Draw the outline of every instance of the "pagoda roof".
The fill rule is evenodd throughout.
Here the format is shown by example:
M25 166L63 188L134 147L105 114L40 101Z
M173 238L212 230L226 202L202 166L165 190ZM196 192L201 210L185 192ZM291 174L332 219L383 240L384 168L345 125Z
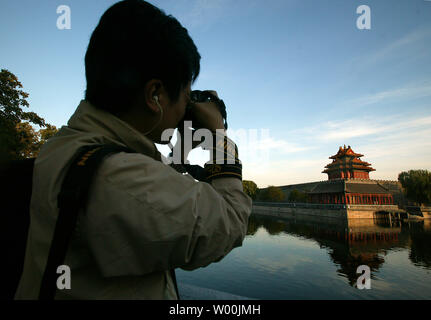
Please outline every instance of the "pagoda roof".
M345 156L356 157L361 157L364 155L355 153L350 146L346 147L344 144L344 148L340 146L338 151L337 154L336 154L328 158L330 159L334 159L341 158Z
M317 185L309 192L310 194L331 193L348 193L371 194L390 194L389 190L384 187L377 182L373 183L365 183L358 181L354 182L354 181L345 180L339 179L341 180L333 180L321 183Z
M346 169L349 170L353 169L371 172L372 171L377 171L373 168L368 166L360 165L348 165L346 166L340 165L338 166L326 166L324 171L321 172L324 173L325 173L333 171L337 171Z
M345 165L354 166L370 166L371 164L360 160L355 158L350 161L343 161L340 159L333 160L333 162L325 166L325 168L327 168L337 166L347 166Z
M389 190L377 183L375 184L371 184L353 183L347 182L346 185L346 192L351 193L355 193L366 194L370 193L375 194L390 194Z
M355 158L350 161L353 162L354 162L367 165L371 165L370 163L363 161L358 158Z
M335 181L334 180L327 182L323 182L317 185L311 190L310 194L329 193L340 193L344 192L344 180L337 180Z

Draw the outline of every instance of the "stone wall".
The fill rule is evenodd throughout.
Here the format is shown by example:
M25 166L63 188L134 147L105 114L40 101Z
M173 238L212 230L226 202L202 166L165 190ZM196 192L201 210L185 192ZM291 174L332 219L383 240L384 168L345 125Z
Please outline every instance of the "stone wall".
M327 209L315 208L293 207L277 207L271 206L253 205L253 213L264 215L286 218L291 218L309 216L315 216L328 218L347 219L347 213L346 209Z
M296 205L288 204L279 204L279 205L272 203L268 204L258 203L253 204L253 213L263 215L285 218L301 218L314 217L345 220L356 219L372 219L379 216L376 215L377 212L391 212L400 213L405 211L399 209L398 206L392 205L343 205L324 205L302 204Z

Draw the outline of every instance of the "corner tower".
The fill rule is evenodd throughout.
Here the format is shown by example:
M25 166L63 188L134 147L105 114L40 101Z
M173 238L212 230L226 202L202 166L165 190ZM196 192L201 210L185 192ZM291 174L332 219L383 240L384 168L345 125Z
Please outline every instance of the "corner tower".
M369 163L359 160L364 155L355 153L350 146L346 147L344 144L344 147L340 147L337 154L330 157L333 161L325 167L325 169L322 173L328 173L328 180L339 179L369 179L369 172L375 171Z

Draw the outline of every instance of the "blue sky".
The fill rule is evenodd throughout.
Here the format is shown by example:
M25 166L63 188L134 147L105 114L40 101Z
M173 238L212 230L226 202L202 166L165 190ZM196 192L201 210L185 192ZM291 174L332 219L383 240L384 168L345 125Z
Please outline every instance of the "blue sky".
M226 103L232 138L237 142L244 167L244 179L254 180L260 187L323 180L328 179L321 172L340 145L349 145L378 171L371 173L373 179L396 180L399 172L411 169L431 169L431 1L419 0L162 0L150 2L176 17L188 30L202 55L201 72L194 89L215 89ZM30 108L58 127L65 124L83 97L85 88L84 57L89 38L103 12L116 1L2 0L0 4L0 66L16 74L29 94ZM56 25L58 16L56 10L59 5L68 5L71 10L71 30L59 30ZM371 30L358 30L356 8L367 4L371 10ZM194 150L191 162L202 163L203 158Z

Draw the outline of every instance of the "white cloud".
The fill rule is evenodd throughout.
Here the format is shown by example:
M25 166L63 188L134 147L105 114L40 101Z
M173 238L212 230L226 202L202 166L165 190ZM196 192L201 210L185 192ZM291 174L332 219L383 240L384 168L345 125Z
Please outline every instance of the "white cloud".
M425 130L431 126L431 116L427 116L412 118L410 114L404 114L402 115L388 116L383 118L381 117L367 117L355 119L329 121L312 127L307 127L296 131L296 134L304 136L307 140L323 142L340 141L344 141L355 138L374 136L379 139L388 135L397 135L400 139L407 134L411 132L410 130ZM316 146L310 145L309 148L315 148Z
M266 138L261 140L242 145L238 142L238 146L240 146L243 153L251 153L255 151L262 152L268 152L280 154L288 154L301 152L313 149L309 146L305 146L296 144L288 141L284 139Z
M385 59L394 54L400 54L405 47L410 49L413 44L423 42L427 38L431 37L431 30L427 29L416 29L393 42L372 53L367 56L359 58L360 64L363 66L367 64L374 64L380 60ZM414 52L414 55L410 54L413 52L409 51L409 57L424 54L419 52Z
M276 161L272 161L267 165L254 164L243 161L243 177L247 180L253 180L260 187L266 187L270 185L274 185L279 186L283 185L307 182L318 181L324 180L326 176L320 173L329 161L326 156L322 158L317 158L311 159L307 158L294 160L290 159Z
M342 103L350 108L356 108L379 103L383 102L394 101L394 100L399 101L402 99L409 100L431 96L431 84L425 84L425 85L405 87L391 90L384 91L374 94L368 95L354 99L345 101Z

